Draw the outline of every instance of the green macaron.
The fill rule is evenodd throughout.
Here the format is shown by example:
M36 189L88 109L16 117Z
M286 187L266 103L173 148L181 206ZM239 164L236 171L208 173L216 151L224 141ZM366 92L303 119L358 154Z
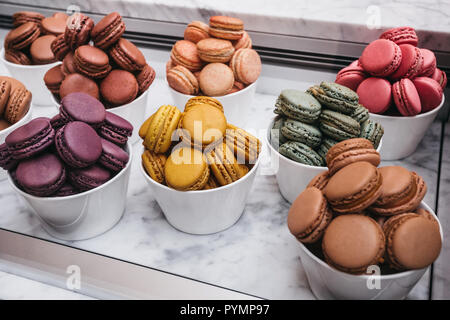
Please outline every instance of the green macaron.
M322 138L322 134L318 128L312 125L291 119L287 119L281 129L281 133L286 139L301 142L311 147L311 148L315 148L319 146Z
M323 158L312 149L308 146L300 142L294 141L289 141L280 146L279 150L280 154L285 156L294 161L308 165L315 166L324 166L325 164Z
M287 140L281 133L281 128L282 128L284 124L286 119L281 116L279 116L275 118L270 134L270 142L273 147L277 150L278 150L279 146L286 142L287 142Z
M286 89L281 92L276 102L275 106L276 108L275 113L282 113L289 118L299 120L305 123L314 123L318 118L321 112L321 105L314 97L307 93L298 90L292 89Z
M363 123L362 122L360 137L363 138L367 139L373 143L375 149L377 149L384 133L384 130L382 126L378 123L369 119Z
M359 137L360 133L360 124L355 120L349 116L334 111L328 110L323 110L319 118L320 128L322 132L327 136L337 141L341 141L353 138Z
M345 87L335 83L322 82L320 86L314 86L308 89L307 93L308 92L314 96L318 101L328 108L333 110L347 115L351 115L355 110L358 106L358 95L353 91Z
M361 124L367 120L369 119L369 111L367 108L360 104L350 116Z
M338 143L338 141L328 138L324 138L322 141L322 142L316 151L324 160L326 163L326 156L328 152L329 149L337 143Z

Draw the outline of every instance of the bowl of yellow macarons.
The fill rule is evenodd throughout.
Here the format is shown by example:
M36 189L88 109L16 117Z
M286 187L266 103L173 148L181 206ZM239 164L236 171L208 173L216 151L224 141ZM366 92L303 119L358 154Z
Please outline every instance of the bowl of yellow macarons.
M257 173L261 141L244 130L227 123L222 104L214 98L199 96L188 100L182 113L176 106L163 105L141 125L139 134L143 141L141 170L157 202L169 223L177 229L190 234L209 234L223 231L237 222L243 213L247 199Z

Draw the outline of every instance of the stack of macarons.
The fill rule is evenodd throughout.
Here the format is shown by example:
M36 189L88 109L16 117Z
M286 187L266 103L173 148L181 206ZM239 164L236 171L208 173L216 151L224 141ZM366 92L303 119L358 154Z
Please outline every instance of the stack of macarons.
M43 117L34 119L10 133L6 138L4 144L0 145L0 166L9 172L17 186L29 194L40 197L58 197L74 195L97 187L109 181L127 165L129 156L124 147L133 129L132 125L124 119L106 111L102 103L89 95L82 93L71 93L61 100L60 114L51 119Z
M161 106L158 111L146 120L141 127L139 133L145 149L142 155L142 164L149 176L157 182L180 191L186 191L212 189L232 183L246 175L256 162L260 152L261 146L260 140L243 130L227 123L223 110L222 104L214 98L203 96L199 96L189 99L183 112L174 106L168 105Z
M14 64L27 65L39 65L52 63L57 61L52 51L51 46L56 37L64 33L68 17L65 13L59 12L55 13L50 17L46 17L39 13L28 11L23 11L13 14L13 23L14 29L7 34L4 41L5 55L4 59Z
M338 72L335 81L356 91L360 97L360 101L371 113L391 115L413 116L433 110L440 105L443 97L443 90L447 84L446 73L437 67L435 54L430 50L418 47L418 38L414 29L410 27L400 27L387 30L382 33L378 39L370 43L364 50L360 58Z
M243 21L237 18L225 16L211 16L208 25L200 21L193 21L185 28L184 39L176 42L171 51L171 55L166 67L166 75L169 86L178 92L189 95L221 96L240 91L257 80L261 72L261 60L258 53L252 49L252 40L245 30Z
M365 274L369 266L378 265L382 267L383 273L425 268L438 257L442 244L438 222L431 213L419 207L427 189L425 182L419 175L400 166L377 167L380 162L380 156L368 140L359 138L343 141L333 146L327 154L327 162L329 170L316 176L293 203L289 211L287 223L291 233L319 257L338 270L352 274Z
M271 145L283 155L294 161L311 166L324 166L326 162L326 155L329 149L338 142L348 139L360 137L368 139L377 149L383 135L384 131L380 124L369 119L369 111L359 103L358 95L353 91L339 84L327 82L323 82L319 85L313 86L305 92L292 89L283 90L277 99L274 112L278 115L275 119L271 131Z
M13 78L5 76L0 76L0 131L9 127L23 118L28 111L30 107L32 96L31 92L27 90L21 82Z
M92 19L81 13L76 13L68 18L64 33L55 38L51 45L54 56L63 63L48 70L44 77L44 81L47 87L57 99L61 99L73 92L84 92L101 101L108 108L120 106L131 102L147 90L155 78L155 71L147 62L142 52L132 43L122 37L125 30L125 24L117 11L107 15L95 25Z

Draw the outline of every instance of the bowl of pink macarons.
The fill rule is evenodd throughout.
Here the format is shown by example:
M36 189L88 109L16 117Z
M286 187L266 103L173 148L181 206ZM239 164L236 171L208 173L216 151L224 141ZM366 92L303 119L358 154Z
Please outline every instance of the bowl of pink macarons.
M396 160L404 158L412 154L417 147L444 104L445 99L443 91L447 84L447 75L437 67L436 57L432 51L427 49L418 47L419 39L414 29L410 27L400 27L387 30L382 33L378 39L368 44L361 54L360 58L338 72L336 82L358 92L360 103L370 110L370 117L382 125L385 132L381 154L382 160Z
M112 113L106 111L102 103L86 93L71 93L62 99L59 113L52 118L38 117L12 131L6 138L4 152L0 153L1 162L8 171L9 181L13 189L17 192L40 221L43 227L50 235L63 240L80 240L94 237L105 232L114 226L121 218L124 212L132 159L131 145L128 140L134 129L128 121Z
M224 105L224 112L229 122L243 127L247 118L247 112L252 104L256 89L257 81L260 75L262 66L260 56L252 47L252 41L249 35L244 29L244 24L241 19L225 16L212 16L209 21L209 25L200 21L193 21L185 28L184 39L176 42L171 51L170 58L166 65L166 79L175 105L182 106L193 96L200 95L214 97Z

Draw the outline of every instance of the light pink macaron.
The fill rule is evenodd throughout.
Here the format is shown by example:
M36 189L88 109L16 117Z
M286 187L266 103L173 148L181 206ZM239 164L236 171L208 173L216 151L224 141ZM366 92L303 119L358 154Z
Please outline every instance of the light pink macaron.
M210 63L205 66L201 71L198 77L201 90L205 95L210 96L222 96L228 94L231 90L235 81L234 77L233 72L226 64L220 63Z
M432 110L439 106L442 100L443 94L443 90L438 82L428 77L415 77L413 81L419 95L422 107L422 113L427 112Z
M169 86L175 90L181 93L190 95L194 95L198 93L199 87L198 81L194 74L190 70L180 65L172 68L167 72L166 76Z
M260 56L256 51L252 49L244 48L236 51L230 61L230 66L234 74L235 79L240 82L247 85L252 83L256 81L260 74L262 69Z

